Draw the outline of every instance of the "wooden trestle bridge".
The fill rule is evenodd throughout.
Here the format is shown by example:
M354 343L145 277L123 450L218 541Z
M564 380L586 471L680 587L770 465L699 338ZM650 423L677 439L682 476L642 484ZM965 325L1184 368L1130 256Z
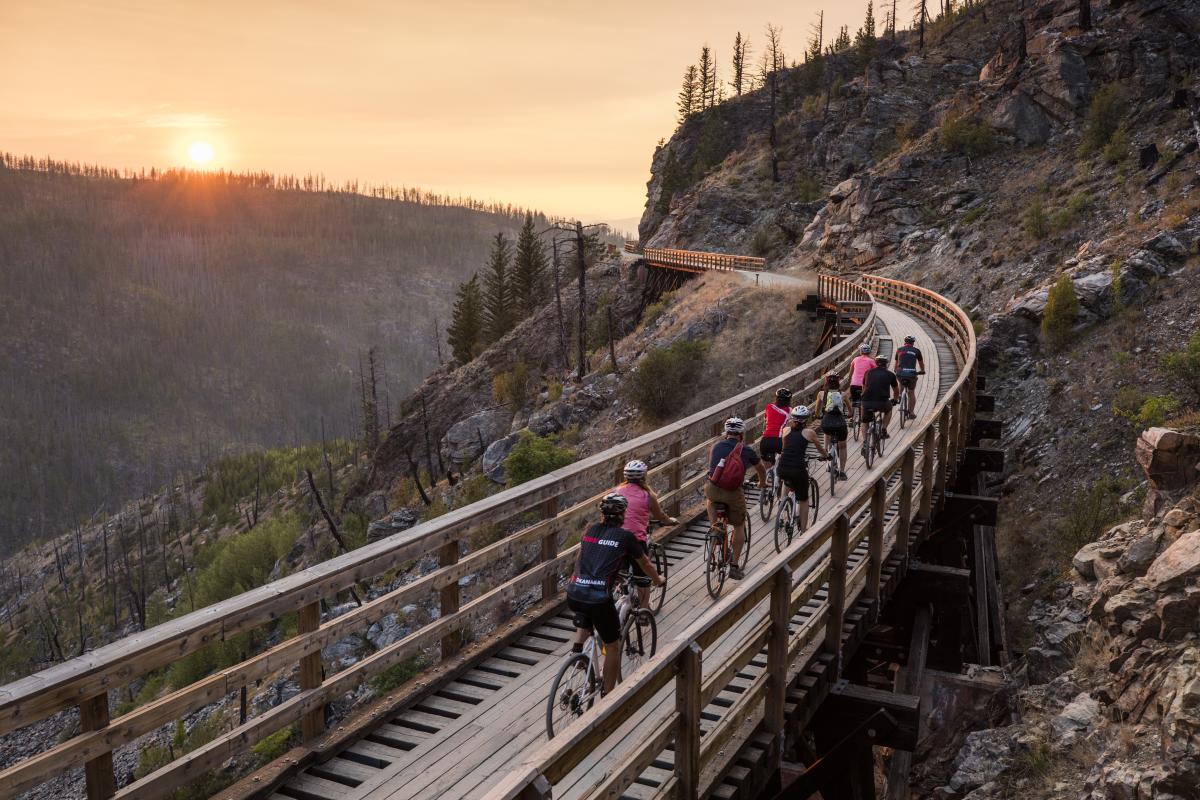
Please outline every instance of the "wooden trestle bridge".
M825 352L725 401L551 473L275 582L121 640L0 689L0 735L76 707L81 719L78 733L0 773L0 797L15 797L66 770L85 769L88 798L159 798L222 765L274 732L295 724L304 742L278 761L219 796L300 800L433 798L754 797L778 779L780 763L829 697L837 698L842 722L877 745L912 751L919 723L916 697L845 683L846 667L898 588L918 549L943 517L968 525L994 524L994 502L951 492L961 464L995 462L975 451L980 436L998 436L998 425L973 417L989 398L977 396L976 337L969 318L950 300L911 284L868 275L854 281L822 275L819 286L823 306L854 305L858 322ZM713 602L704 589L700 495L707 452L724 419L736 413L760 425L763 405L782 384L809 399L826 373L843 370L862 342L873 342L885 353L906 334L915 334L928 362L916 402L917 419L902 431L894 421L886 453L868 470L851 442L850 477L832 498L822 474L820 514L789 548L776 555L768 525L757 522L747 575ZM594 514L595 501L633 457L653 464L649 480L682 523L664 536L671 566L669 595L658 619L658 653L572 727L548 741L544 729L545 697L573 631L561 589L576 557L578 532ZM136 781L118 786L111 753L175 720L267 680L295 675L299 692ZM113 719L109 693L206 646L278 621L297 613L299 631L266 651ZM386 615L435 598L438 618L339 672L322 661L322 648L365 630ZM370 709L326 729L326 708L360 683L420 655L430 666ZM336 618L322 619L321 601L432 555L439 565L421 577ZM752 268L741 257L646 251L644 258L674 259L690 268ZM980 604L977 660L987 664L999 650L993 602ZM516 530L500 541L468 551L471 533L500 522ZM806 774L811 783L839 760L819 753ZM988 597L987 557L981 557L977 596ZM909 658L907 687L922 667L923 656ZM928 646L928 610L918 621Z

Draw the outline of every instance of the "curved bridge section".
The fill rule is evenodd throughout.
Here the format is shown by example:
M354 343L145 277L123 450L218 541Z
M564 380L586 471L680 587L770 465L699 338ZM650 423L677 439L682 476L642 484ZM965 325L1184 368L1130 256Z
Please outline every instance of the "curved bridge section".
M625 252L641 256L643 260L652 266L694 273L713 271L735 272L740 271L761 271L765 269L765 259L756 257L664 248L642 248L639 243L630 241L625 244Z
M89 798L159 798L240 754L275 731L296 724L305 744L233 794L311 800L336 798L611 796L623 793L696 797L720 787L734 753L765 736L776 753L786 724L801 724L837 672L856 627L853 610L865 597L877 610L906 561L910 541L927 528L961 453L974 407L975 341L971 323L953 303L915 286L868 275L859 283L825 278L821 288L866 309L860 325L831 349L784 374L670 425L391 537L0 688L0 735L68 709L79 708L80 731L52 748L0 772L0 796L14 796L67 769L85 768ZM872 339L886 353L893 337L915 332L931 364L918 398L919 420L892 438L889 451L870 471L854 456L836 499L825 495L815 524L780 555L759 530L748 575L715 603L704 593L699 551L704 527L697 511L667 537L672 590L659 621L659 653L574 727L547 743L542 723L548 684L572 633L560 587L576 559L578 534L625 461L638 457L655 465L648 477L672 514L695 504L705 478L705 456L724 419L734 413L761 425L760 410L780 384L811 397L824 373L844 369L859 344ZM216 739L140 779L117 787L111 752L164 725L261 682L291 675L300 691L254 717L245 716ZM109 693L188 654L256 628L278 630L281 617L295 613L299 633L212 675L111 720ZM322 661L322 650L418 602L437 605L437 619L339 672ZM325 731L326 707L367 679L426 658L418 676L362 714ZM335 618L322 617L322 601L422 560L437 562L420 577ZM500 525L510 532L497 542L469 548L473 534Z

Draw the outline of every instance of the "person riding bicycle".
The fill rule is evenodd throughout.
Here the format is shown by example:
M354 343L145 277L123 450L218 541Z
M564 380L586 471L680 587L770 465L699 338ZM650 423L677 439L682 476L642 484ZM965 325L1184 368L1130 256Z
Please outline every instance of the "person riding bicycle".
M862 399L863 411L861 430L865 441L867 428L876 412L883 416L881 438L885 439L890 438L887 429L891 419L892 407L898 402L900 391L899 382L895 374L888 369L889 358L880 354L875 360L876 366L865 375Z
M759 453L763 461L773 467L781 447L781 432L787 422L791 404L792 392L786 388L779 388L775 394L775 402L767 404L764 410L764 428L759 444Z
M629 503L623 495L611 492L599 502L601 521L590 525L582 536L575 569L566 587L568 606L574 613L576 636L572 648L573 652L580 652L594 629L605 645L602 672L603 692L607 693L616 683L620 669L621 647L614 646L620 638L620 618L611 592L617 576L626 564L636 563L656 587L665 583L648 558L645 547L634 534L622 527Z
M915 345L915 336L909 335L904 338L904 345L896 350L896 375L902 386L909 388L910 398L910 403L915 403L917 382L917 376L925 374L925 366L922 353ZM906 414L909 419L916 419L911 407Z
M850 367L850 396L852 404L856 405L860 403L863 389L863 383L866 373L875 366L875 361L871 355L872 349L870 344L865 343L859 346L859 355L852 360Z
M627 463L623 470L624 482L615 488L614 492L623 496L627 501L628 505L625 513L623 527L634 534L644 547L648 545L648 526L651 519L667 524L674 525L678 523L677 519L666 514L661 508L657 496L646 484L648 465L640 460L634 460ZM650 608L650 587L639 585L638 590L642 608ZM635 561L631 567L635 575L642 575L640 568Z
M738 564L743 544L747 510L742 484L747 468L755 468L760 486L766 486L766 471L759 454L750 446L743 443L745 424L741 418L731 417L724 422L724 437L714 445L710 453L708 478L704 490L710 526L715 527L717 522L716 503L727 506L726 517L733 529L731 545L731 564L728 575L732 580L739 580L744 576Z
M821 444L815 432L807 426L812 416L811 411L802 405L792 409L789 416L789 428L783 438L783 446L777 468L780 477L787 489L795 493L798 505L797 518L801 532L807 528L809 504L809 476L807 464L807 445L812 444L825 460L829 457L828 452Z
M841 382L839 375L832 374L827 375L822 389L818 392L815 407L821 415L821 429L825 436L825 447L830 448L836 441L839 458L837 479L846 480L847 476L844 470L847 463L848 420L850 416L849 403L840 389Z

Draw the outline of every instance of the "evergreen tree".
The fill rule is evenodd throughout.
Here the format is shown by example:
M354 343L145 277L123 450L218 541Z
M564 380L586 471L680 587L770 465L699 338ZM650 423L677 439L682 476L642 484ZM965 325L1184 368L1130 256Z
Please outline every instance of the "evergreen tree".
M873 0L869 0L864 23L856 33L854 42L858 49L860 59L864 65L873 58L877 45L876 26L873 11Z
M746 70L749 47L748 40L738 32L735 38L733 60L732 58L733 79L730 85L738 97L749 90L749 76Z
M483 330L483 301L477 275L459 285L452 313L451 324L447 330L449 342L455 359L464 364L474 358L480 350Z
M512 290L509 269L511 258L511 246L503 233L497 233L485 273L484 282L483 312L484 330L488 341L493 342L498 340L513 328Z
M678 96L679 121L680 125L693 115L698 109L697 97L698 93L697 80L697 69L695 65L690 65L686 70L681 90Z
M533 214L527 211L525 222L518 236L513 271L512 292L515 305L526 315L533 313L544 297L545 283L548 265L544 247L534 228Z
M699 87L698 110L702 111L710 107L714 90L715 68L711 51L709 45L703 45L700 59L697 69L699 81Z
M830 53L837 53L847 50L851 45L851 41L848 32L848 26L843 25L839 31L838 35L830 46Z
M815 24L811 26L811 34L808 48L805 54L806 62L821 60L824 46L823 35L823 10L818 13L818 20Z

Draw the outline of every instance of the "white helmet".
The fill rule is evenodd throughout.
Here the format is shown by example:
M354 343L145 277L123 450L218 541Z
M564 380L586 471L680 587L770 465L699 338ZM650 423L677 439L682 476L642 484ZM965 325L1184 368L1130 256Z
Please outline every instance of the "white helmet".
M872 352L871 344L865 343L859 346L859 352L862 354L868 355Z
M805 420L811 416L811 411L807 406L799 405L792 408L789 415L791 420L800 421Z
M740 417L731 417L725 421L723 429L725 434L743 434L745 431L745 423Z
M626 480L641 480L645 478L648 471L648 465L644 462L636 459L629 462L624 466L623 475Z

